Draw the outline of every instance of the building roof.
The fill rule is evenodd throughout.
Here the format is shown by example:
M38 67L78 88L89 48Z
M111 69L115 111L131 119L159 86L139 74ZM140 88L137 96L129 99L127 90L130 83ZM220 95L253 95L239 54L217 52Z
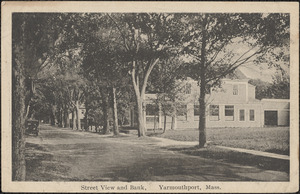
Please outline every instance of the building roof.
M222 81L227 82L239 82L248 83L249 79L229 79L226 78L222 79Z
M249 79L238 67L235 71L234 69L234 72L229 74L224 78L227 79Z
M259 102L262 102L258 99L249 98L249 102L261 103Z
M238 68L237 68L234 73L238 80L239 79L249 79L249 77L248 77Z

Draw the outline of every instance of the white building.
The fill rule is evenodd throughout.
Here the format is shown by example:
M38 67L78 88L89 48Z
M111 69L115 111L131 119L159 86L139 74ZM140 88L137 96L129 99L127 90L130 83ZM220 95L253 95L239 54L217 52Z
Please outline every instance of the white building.
M289 126L289 99L263 99L261 100L255 99L255 86L248 83L249 79L223 79L221 88L215 90L211 90L210 94L206 94L206 127L249 127L278 126ZM185 85L184 101L182 102L181 113L176 116L176 128L198 128L199 122L199 104L198 100L199 96L199 87L195 81L191 79L187 79L183 84ZM162 128L163 124L163 117L158 105L153 104L157 94L146 94L146 113L145 117L147 128ZM171 127L171 117L167 115L167 129ZM152 112L148 110L152 108ZM155 112L155 107L157 107Z

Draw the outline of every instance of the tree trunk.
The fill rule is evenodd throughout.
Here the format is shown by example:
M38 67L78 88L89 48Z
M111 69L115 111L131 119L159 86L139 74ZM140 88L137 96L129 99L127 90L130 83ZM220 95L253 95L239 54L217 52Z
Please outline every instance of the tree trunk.
M61 109L61 117L62 123L62 127L65 127L65 114L64 109Z
M145 136L145 125L144 120L145 122L144 115L143 107L142 103L144 102L140 102L143 100L139 99L141 100L138 100L138 135L139 137L144 136Z
M85 115L84 119L85 117L84 127L85 131L89 131L88 115L88 110L89 112L87 100L85 103Z
M65 125L64 127L66 128L70 128L70 124L69 113L68 109L65 109L64 113Z
M80 114L79 102L78 99L75 103L77 104L75 104L76 106L76 110L77 124L77 130L81 130L81 127Z
M133 127L134 127L135 118L135 114L134 116L135 112L134 108L131 108L130 111L130 117L131 115L130 120L131 124L130 122L132 128Z
M26 170L25 159L25 142L24 138L25 126L25 97L24 84L25 86L24 79L24 70L21 64L16 61L13 66L12 89L13 93L12 98L12 181L25 181Z
M113 131L114 135L119 135L118 120L117 106L116 95L116 88L113 87L112 90L112 98L113 104L112 102L113 106Z
M171 130L175 130L175 116L172 116L171 126Z
M54 126L55 126L57 122L56 115L56 105L52 105L51 114L51 125Z
M59 108L59 113L58 117L59 115L58 125L59 127L63 127L63 113L61 108Z
M73 108L72 113L72 129L75 130L76 128L76 110L77 109Z
M164 122L163 133L165 133L166 129L166 119L167 117L165 113L164 114Z
M202 24L202 29L203 35L202 39L201 52L201 57L200 55L201 61L199 70L200 74L200 91L199 106L200 110L199 119L199 147L201 148L205 146L206 142L206 133L205 129L206 125L206 121L205 112L206 112L205 108L205 93L206 81L205 74L206 48L207 37L206 36L206 19L204 15L204 20Z
M157 125L156 127L156 123L157 115L155 113L154 118L154 134L156 130Z
M199 147L204 147L206 143L206 129L205 131L206 124L206 120L205 99L205 85L204 88L202 84L200 84L200 95L199 102L200 106L199 123Z
M136 63L138 61L133 60L132 62L132 66L131 75L134 89L136 97L138 109L138 137L145 136L146 124L145 117L145 113L144 100L148 79L151 72L155 65L158 63L159 59L160 58L156 58L149 66L144 76L142 86L140 91L139 75L137 74L136 76L136 71L139 72L137 68Z
M101 89L100 92L101 92L102 102L103 119L103 129L102 134L107 134L109 131L109 124L108 109L109 109L108 104L108 96L103 90L105 89Z
M87 108L85 112L85 116L84 127L85 131L89 131L89 121L88 114L88 110Z
M176 128L176 122L175 124L176 120L176 117L177 113L176 106L172 115L171 128L171 130L175 130Z
M28 118L32 119L31 116L32 118L32 113L31 115L32 111L29 110L31 110L30 101L29 101L27 105L28 106L24 105L28 108L26 108L25 119L29 119ZM26 105L26 100L25 103Z
M25 103L26 111L25 115L26 113L25 119L29 119L27 118L33 119L32 116L33 116L32 113L33 115L33 110L31 106L33 96L34 92L34 87L33 80L30 78L28 78L24 80L25 82Z
M25 118L28 119L28 118L31 119L38 119L35 117L35 113L36 114L34 109L30 110L30 111L29 115Z

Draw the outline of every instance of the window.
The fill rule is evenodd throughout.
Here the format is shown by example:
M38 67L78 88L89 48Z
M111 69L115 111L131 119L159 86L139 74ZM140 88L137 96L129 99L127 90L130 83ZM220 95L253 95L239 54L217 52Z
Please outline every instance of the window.
M180 105L177 109L177 116L178 120L184 121L187 120L187 105Z
M252 108L250 111L249 117L250 115L250 121L254 121L255 119L255 112Z
M194 105L194 116L199 116L200 114L200 105Z
M233 95L238 95L238 85L233 85Z
M166 104L162 105L162 111L163 109L162 114L165 115L169 116L173 114L175 110L174 111L175 107L170 104Z
M186 83L185 88L185 94L191 94L191 84L190 83Z
M159 121L158 115L157 117L152 117L154 116L150 117L146 117L146 122L149 123L154 123L154 122L158 123Z
M225 106L225 116L234 116L234 106Z
M147 104L146 107L146 115L152 115L153 116L158 114L158 106L154 104Z
M200 105L194 105L194 121L199 121L200 109Z
M219 105L210 105L209 110L210 120L213 121L218 121L219 119Z
M239 113L240 113L239 116L239 120L241 121L245 121L245 110L243 109L241 109Z
M210 105L210 116L219 116L219 105Z
M225 120L228 121L233 121L234 119L234 106L230 105L226 105L225 108Z

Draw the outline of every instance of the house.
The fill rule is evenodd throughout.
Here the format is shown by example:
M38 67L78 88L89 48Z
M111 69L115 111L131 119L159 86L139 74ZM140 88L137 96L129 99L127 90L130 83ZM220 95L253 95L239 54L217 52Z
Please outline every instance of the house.
M78 115L81 122L81 126L82 124L83 126L84 120L86 109L84 104L80 104L79 109ZM73 122L72 123L73 115L76 120L75 122L77 123L77 116L76 112L72 113L69 113L69 121L72 128ZM82 125L81 128L83 127Z
M278 126L289 126L289 99L265 99L259 100L255 98L255 86L248 83L249 79L243 78L245 79L223 79L221 87L217 89L211 89L210 93L206 95L206 127L249 127ZM176 128L182 129L191 128L198 128L199 122L199 104L198 100L199 96L199 88L196 81L189 78L187 80L182 82L184 97L179 108L175 121ZM154 104L157 94L146 94L146 116L145 114L146 126L149 129L158 128L162 128L163 124L163 119L162 112L159 105ZM172 118L170 116L166 116L166 127L170 128Z
M289 118L290 112L290 106L289 99L262 99L261 101L262 105L264 122L263 122L265 126L270 126L268 125L275 126L289 126L289 124L290 116Z

